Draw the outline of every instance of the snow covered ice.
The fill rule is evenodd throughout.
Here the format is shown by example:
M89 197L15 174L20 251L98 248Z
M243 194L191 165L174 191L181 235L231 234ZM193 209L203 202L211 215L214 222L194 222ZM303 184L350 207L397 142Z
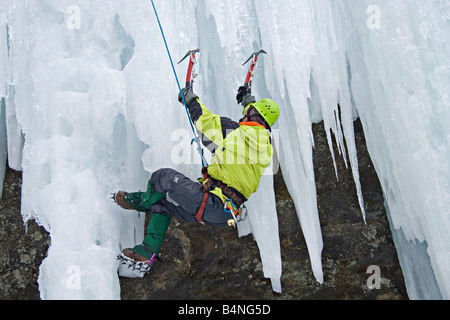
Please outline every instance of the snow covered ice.
M352 170L361 207L361 224L371 219L364 209L353 131L353 119L361 118L369 151L384 191L385 201L409 296L413 299L450 299L450 192L449 107L450 63L448 42L450 38L450 0L309 1L287 0L207 0L159 1L155 3L173 58L182 58L188 49L201 48L195 91L213 112L239 119L241 111L234 98L246 72L242 64L252 52L264 48L269 54L260 59L254 82L254 94L258 97L270 97L279 103L282 110L276 147L286 183L294 201L311 260L311 267L318 282L324 281L321 262L322 238L318 216L312 157L314 143L310 123L324 120L330 145L334 134L341 154ZM40 268L39 287L42 299L119 299L120 295L116 256L121 249L139 243L143 237L142 217L133 219L108 199L110 191L140 189L157 168L172 166L194 179L198 177L201 163L193 146L182 160L177 151L190 143L190 126L176 99L177 87L150 0L106 1L99 4L81 0L14 1L5 0L0 3L0 167L7 161L11 168L23 171L22 212L24 221L34 219L51 233L51 244L47 256ZM239 235L253 234L260 250L265 278L271 278L274 291L282 292L280 244L271 174L263 177L259 191L249 201L249 220L239 227ZM185 74L185 65L176 67L180 80Z

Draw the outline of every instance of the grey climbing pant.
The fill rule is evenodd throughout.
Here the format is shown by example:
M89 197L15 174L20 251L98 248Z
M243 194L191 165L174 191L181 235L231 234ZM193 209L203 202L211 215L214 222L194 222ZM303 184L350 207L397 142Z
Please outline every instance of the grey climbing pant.
M130 198L140 198L145 206L144 210L135 209L139 211L147 211L153 214L154 213L162 214L182 220L190 222L197 222L195 216L199 210L202 202L204 193L201 189L201 184L188 178L184 175L177 171L172 169L160 169L152 174L151 178L148 184L148 189L146 193L137 193L126 195ZM209 195L203 216L203 220L206 224L219 227L227 225L228 220L233 219L231 213L225 212L222 200L214 194Z

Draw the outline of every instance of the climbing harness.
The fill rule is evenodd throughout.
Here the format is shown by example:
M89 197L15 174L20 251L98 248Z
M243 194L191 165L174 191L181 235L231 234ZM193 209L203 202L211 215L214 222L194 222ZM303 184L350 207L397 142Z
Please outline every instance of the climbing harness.
M207 167L202 168L203 180L203 184L201 188L204 193L203 199L200 207L195 217L199 223L204 224L203 217L210 191L216 188L220 188L225 197L224 204L224 212L231 214L233 219L228 220L227 224L230 226L236 226L236 223L244 221L247 216L247 209L244 203L248 200L241 194L236 190L228 186L222 182L213 178L208 174Z
M204 193L201 205L195 217L198 223L205 224L203 220L203 217L209 195L209 191L207 190L202 189L202 190ZM202 172L204 181L207 181L205 180L208 179L207 169L206 171L205 168L201 170L203 171Z

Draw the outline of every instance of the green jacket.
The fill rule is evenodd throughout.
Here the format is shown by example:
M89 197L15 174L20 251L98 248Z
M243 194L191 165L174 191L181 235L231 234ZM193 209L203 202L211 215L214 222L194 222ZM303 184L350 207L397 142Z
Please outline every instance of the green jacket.
M257 190L262 176L272 160L273 150L269 131L264 127L255 122L244 122L238 123L228 118L211 113L197 98L189 101L188 108L192 119L199 133L203 143L214 155L212 162L208 168L209 175L215 179L219 180L238 191L247 199ZM211 192L221 197L224 202L226 198L223 195L221 189L217 188Z

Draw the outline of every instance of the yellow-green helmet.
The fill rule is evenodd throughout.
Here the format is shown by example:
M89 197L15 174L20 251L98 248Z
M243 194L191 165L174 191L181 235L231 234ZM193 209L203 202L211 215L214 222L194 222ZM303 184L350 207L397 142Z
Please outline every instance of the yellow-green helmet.
M279 118L280 114L280 110L278 105L277 104L277 103L270 99L263 99L254 103L253 106L261 115L266 121L269 125L271 127L276 123Z

